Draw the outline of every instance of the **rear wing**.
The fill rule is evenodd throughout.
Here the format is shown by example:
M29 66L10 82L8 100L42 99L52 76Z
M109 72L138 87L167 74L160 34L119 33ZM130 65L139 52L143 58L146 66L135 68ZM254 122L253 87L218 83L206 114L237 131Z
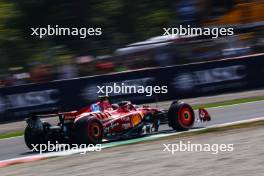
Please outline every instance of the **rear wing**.
M62 125L64 122L64 113L60 113L56 111L58 113L51 113L51 111L47 111L49 112L48 114L46 110L45 112L35 112L30 114L29 118L26 118L25 120L28 126L33 129L41 131L43 131L43 121L42 123L41 118L58 117L59 119L59 121Z

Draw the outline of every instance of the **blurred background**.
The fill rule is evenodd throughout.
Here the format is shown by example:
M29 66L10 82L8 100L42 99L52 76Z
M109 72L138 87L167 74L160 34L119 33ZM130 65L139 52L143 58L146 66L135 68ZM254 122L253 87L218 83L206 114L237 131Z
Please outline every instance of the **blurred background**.
M14 86L24 84L43 82L117 72L153 67L157 67L221 59L264 52L264 0L223 0L219 1L207 0L180 0L176 1L168 0L159 1L143 0L136 0L132 1L126 0L59 0L55 2L51 0L29 0L25 1L11 0L0 0L0 87ZM196 27L223 27L230 26L234 27L235 35L214 39L205 36L169 39L162 36L164 27L176 27L181 24ZM58 25L64 27L101 27L103 34L99 36L92 36L82 39L78 36L48 36L41 39L31 35L31 27L44 27L48 25Z

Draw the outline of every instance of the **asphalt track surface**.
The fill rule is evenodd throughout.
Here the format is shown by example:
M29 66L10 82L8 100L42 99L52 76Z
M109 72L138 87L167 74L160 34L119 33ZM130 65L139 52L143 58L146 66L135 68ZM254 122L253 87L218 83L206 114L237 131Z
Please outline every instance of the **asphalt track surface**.
M209 113L211 114L212 120L212 121L204 123L196 123L194 127L196 128L225 123L234 122L238 121L243 120L251 119L264 116L264 101L259 101L255 102L245 103L242 104L225 106L221 107L212 108L208 109ZM35 154L28 151L30 150L26 148L23 137L14 137L16 138L2 139L0 141L0 161L3 160L27 156ZM163 132L165 131L167 132L171 129L166 125L162 125L160 129L162 133ZM164 104L160 104L161 108L166 108L162 106L167 106L167 102L162 103ZM196 110L196 115L198 115Z

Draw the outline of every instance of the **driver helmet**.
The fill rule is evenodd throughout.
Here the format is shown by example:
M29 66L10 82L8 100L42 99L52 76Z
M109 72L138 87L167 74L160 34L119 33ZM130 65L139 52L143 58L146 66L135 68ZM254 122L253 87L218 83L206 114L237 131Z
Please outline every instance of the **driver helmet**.
M107 96L98 96L98 100L99 100L98 104L101 108L101 109L105 110L111 108L111 104L109 100L109 97Z

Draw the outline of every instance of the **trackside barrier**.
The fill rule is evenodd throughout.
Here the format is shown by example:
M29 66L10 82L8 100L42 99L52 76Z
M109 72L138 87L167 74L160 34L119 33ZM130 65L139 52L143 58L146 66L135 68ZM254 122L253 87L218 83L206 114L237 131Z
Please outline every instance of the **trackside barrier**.
M146 94L123 94L119 93L115 94L110 94L112 101L130 100L134 103L143 103L155 101L168 100L195 97L221 93L235 91L254 89L259 88L264 86L264 53L228 59L216 61L174 66L147 69L121 73L97 76L87 77L76 79L48 82L50 83L33 84L10 87L0 89L0 122L14 120L21 120L28 116L30 113L56 110L67 111L77 109L81 107L86 106L95 101L98 95L97 93L99 90L97 86L104 86L116 84L121 85L147 86L167 86L168 93L164 94L154 94L151 96L146 96Z

